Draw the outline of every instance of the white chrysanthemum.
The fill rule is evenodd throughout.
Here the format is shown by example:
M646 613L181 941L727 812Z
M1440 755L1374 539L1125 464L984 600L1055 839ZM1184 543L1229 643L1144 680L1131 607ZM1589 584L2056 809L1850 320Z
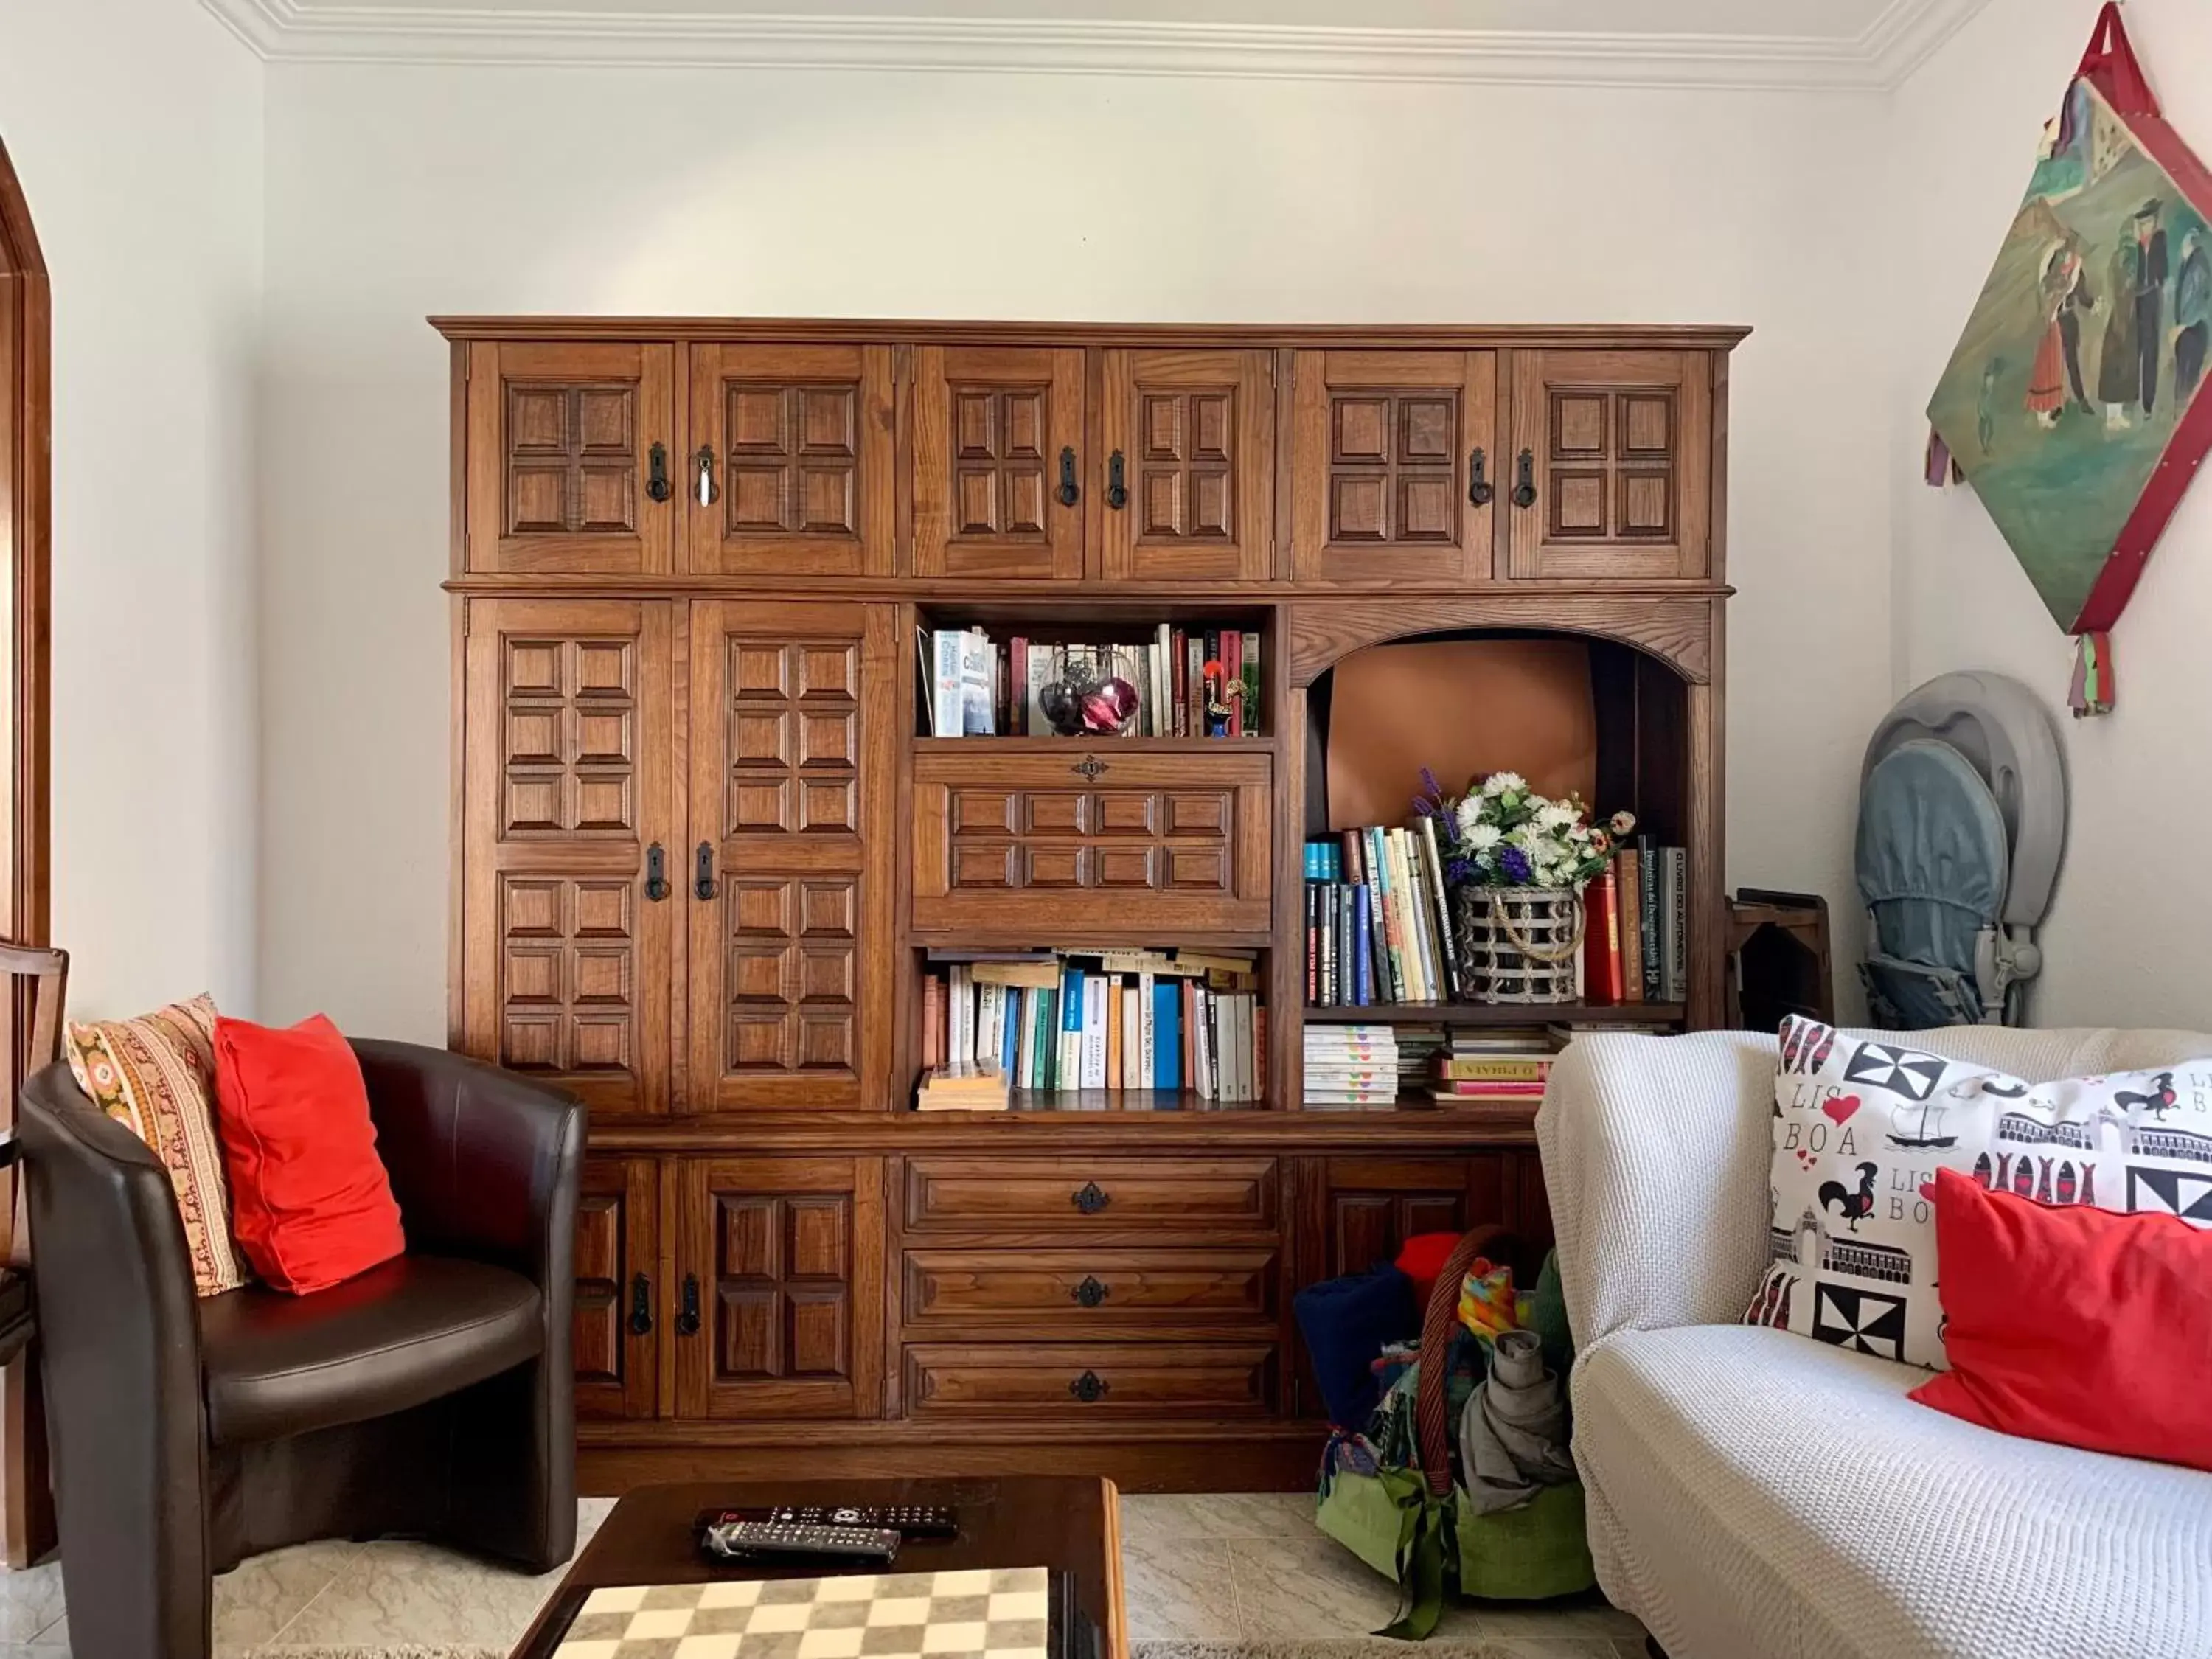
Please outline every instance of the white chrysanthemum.
M1482 799L1477 796L1469 796L1458 803L1454 814L1462 839L1468 838L1482 822Z
M1495 796L1510 792L1518 793L1525 791L1527 787L1525 781L1519 774L1509 771L1501 771L1491 774L1482 783L1482 794Z
M1545 830L1556 832L1569 830L1574 824L1578 815L1570 807L1555 802L1545 805L1536 811L1534 822Z
M1494 824L1477 823L1463 830L1464 839L1472 851L1478 854L1486 853L1495 848L1504 837L1503 832Z

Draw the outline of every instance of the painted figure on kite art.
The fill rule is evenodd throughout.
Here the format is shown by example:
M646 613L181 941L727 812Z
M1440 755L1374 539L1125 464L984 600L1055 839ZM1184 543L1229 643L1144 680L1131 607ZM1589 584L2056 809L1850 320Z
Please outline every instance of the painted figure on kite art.
M2062 627L2073 629L2187 410L2203 388L2212 337L2212 264L2206 216L2142 145L2129 123L2087 76L2073 82L2061 117L2047 130L2029 190L1929 409L1931 421Z

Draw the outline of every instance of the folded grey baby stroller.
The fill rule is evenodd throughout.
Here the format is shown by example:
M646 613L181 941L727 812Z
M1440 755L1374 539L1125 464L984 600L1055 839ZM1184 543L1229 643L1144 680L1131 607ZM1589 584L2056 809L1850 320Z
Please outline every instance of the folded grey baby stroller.
M1856 855L1857 886L1872 917L1873 936L1861 973L1875 1024L1892 1030L1973 1024L2024 1024L2024 992L2042 963L2033 933L2047 911L2063 851L2068 799L2061 750L2047 715L2024 684L2000 674L1977 672L1947 674L1925 684L1897 704L1878 726L1863 761Z

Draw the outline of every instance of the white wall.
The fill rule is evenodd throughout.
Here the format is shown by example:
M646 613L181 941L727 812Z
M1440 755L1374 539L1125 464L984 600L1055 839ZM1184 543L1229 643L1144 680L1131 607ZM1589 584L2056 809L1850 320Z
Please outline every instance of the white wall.
M2160 1025L2212 1030L2212 869L2201 855L2202 826L2212 819L2212 769L2203 736L2212 701L2212 489L2200 481L2171 525L2113 637L2120 701L2111 716L2076 722L2064 715L2072 652L1970 489L1935 491L1905 482L1896 493L1897 684L1900 690L1955 667L1989 667L2014 674L2047 698L2064 738L2071 787L2070 851L2044 938L2049 960L2032 1012L2039 1024ZM2025 191L2038 139L2081 54L2099 9L2094 0L2012 0L1987 9L1898 94L1893 137L1896 184L1881 228L1894 337L1891 417L1896 476L1912 478L1927 429L1923 411ZM2124 21L2169 118L2202 155L2212 155L2212 9L2201 0L2130 0Z
M447 890L447 356L425 313L524 312L1035 317L1046 319L1741 322L1757 326L1733 375L1730 879L1826 890L1845 919L1854 757L1889 694L1885 386L1868 372L1890 327L1870 294L1889 257L1867 232L1879 208L1880 102L1869 98L1095 78L280 65L269 74L263 610L264 779L261 1000L271 1018L324 1007L348 1028L434 1040L442 1035Z
M51 272L53 294L53 939L73 952L72 1012L123 1015L208 988L228 1010L253 1004L256 806L253 381L262 249L262 66L207 13L183 0L70 0L0 8L0 127L27 195Z

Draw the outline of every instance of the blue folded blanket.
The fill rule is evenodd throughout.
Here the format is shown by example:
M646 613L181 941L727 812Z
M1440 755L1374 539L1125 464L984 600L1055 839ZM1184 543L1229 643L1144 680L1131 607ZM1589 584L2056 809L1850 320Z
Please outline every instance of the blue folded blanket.
M1330 1422L1354 1431L1362 1428L1378 1402L1381 1389L1371 1365L1386 1344L1419 1337L1422 1318L1409 1278L1395 1267L1383 1263L1369 1273L1329 1280L1299 1291L1294 1298L1294 1313L1309 1352Z

